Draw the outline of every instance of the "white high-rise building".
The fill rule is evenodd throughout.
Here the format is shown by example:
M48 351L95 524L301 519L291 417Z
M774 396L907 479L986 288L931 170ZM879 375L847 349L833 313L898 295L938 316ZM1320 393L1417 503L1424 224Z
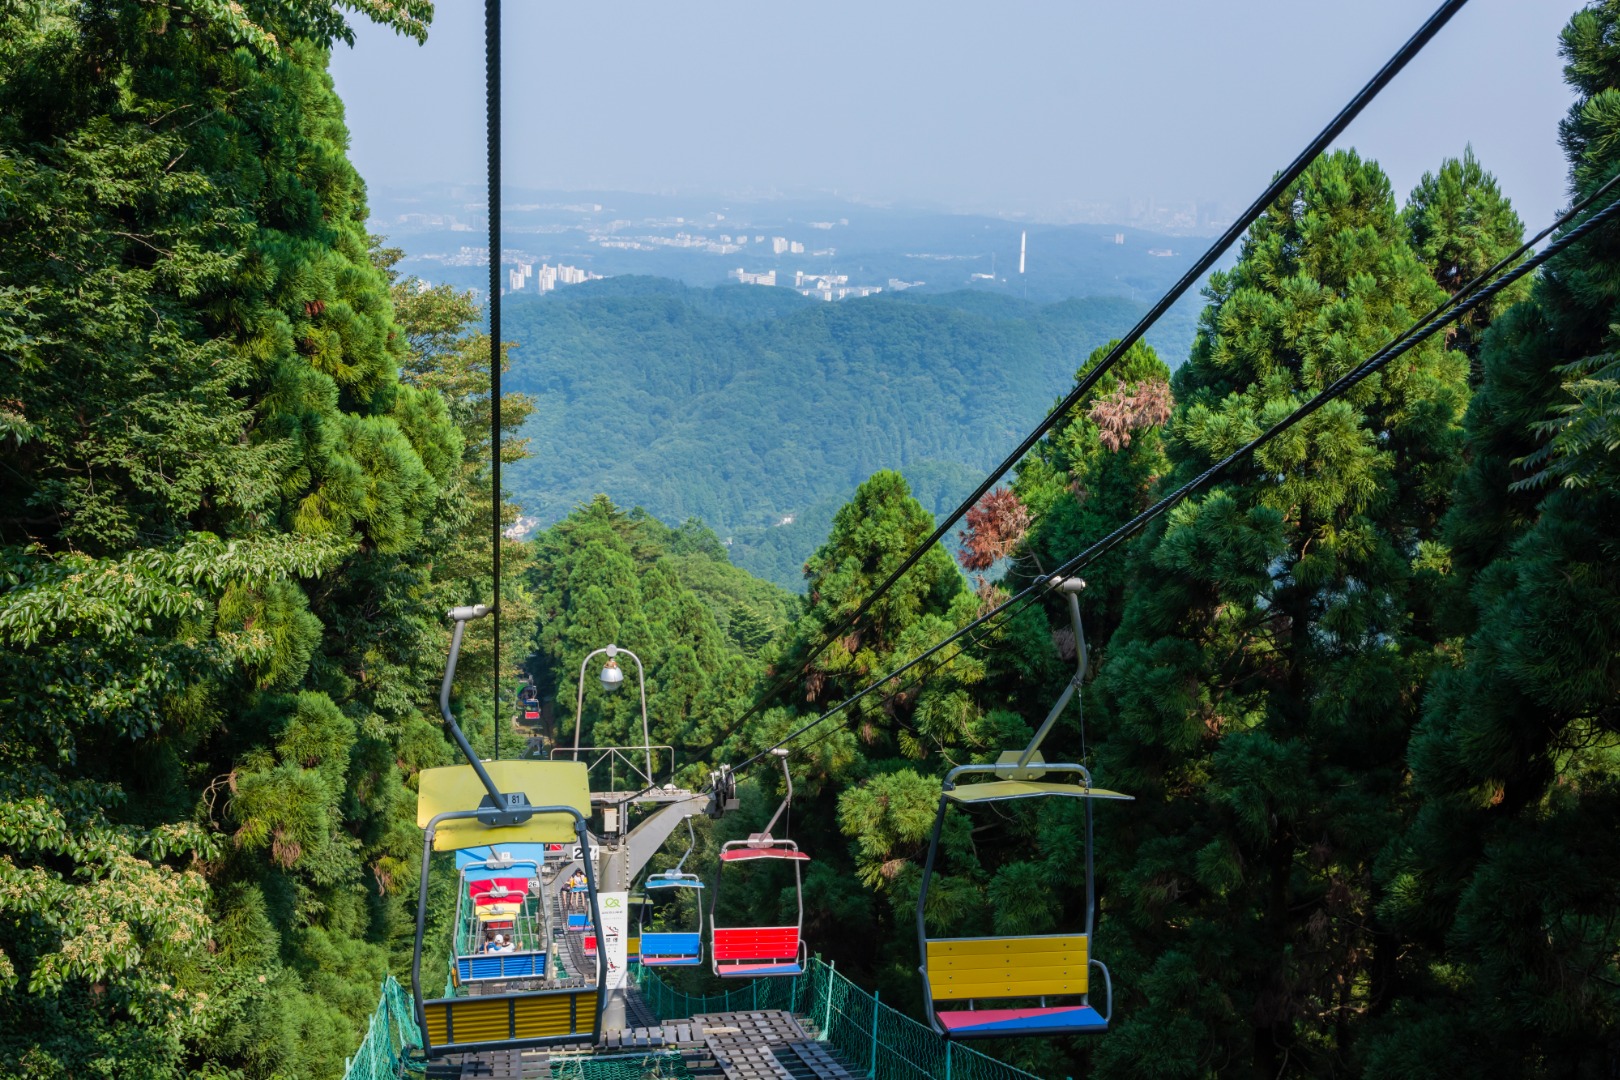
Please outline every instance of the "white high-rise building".
M544 293L555 290L559 285L570 284L577 284L592 280L599 280L602 276L576 267L563 265L554 266L542 264L537 275L538 292Z

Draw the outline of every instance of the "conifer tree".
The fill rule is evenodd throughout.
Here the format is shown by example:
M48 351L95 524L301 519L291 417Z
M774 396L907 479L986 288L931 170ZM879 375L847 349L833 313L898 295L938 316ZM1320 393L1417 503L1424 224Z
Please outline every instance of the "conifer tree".
M1461 159L1447 159L1437 172L1425 174L1410 195L1403 213L1413 249L1429 267L1437 283L1450 295L1516 249L1523 240L1523 226L1507 198L1502 194L1494 177L1483 169L1468 146ZM1469 357L1471 367L1470 384L1478 385L1480 339L1492 320L1528 295L1529 281L1522 279L1465 315L1449 333L1450 347L1460 349Z
M1158 482L1168 469L1161 429L1171 413L1170 372L1151 347L1139 341L1094 385L1089 406L1068 413L1020 464L1014 490L1028 506L1034 523L1004 584L1020 589L1038 574L1055 568L1141 511L1156 497ZM1119 548L1084 570L1088 585L1082 604L1092 648L1105 646L1118 624L1125 591L1125 549ZM1065 616L1051 630L1061 641L1060 653L1068 660L1074 653ZM1115 347L1116 341L1095 349L1075 375L1081 379Z
M836 516L828 539L804 564L810 603L795 629L796 639L783 654L782 666L800 667L799 657L861 602L935 526L932 517L911 495L908 483L897 473L880 470L863 483ZM865 615L860 626L828 645L810 667L799 690L802 702L818 709L837 702L882 673L899 665L971 618L976 604L948 553L936 545ZM897 749L909 756L923 757L941 732L929 733L897 721L920 710L918 697L910 694L885 705L873 697L856 706L843 722L880 755ZM921 692L926 695L939 692L946 680L940 680Z
M1612 844L1620 798L1614 736L1620 692L1620 580L1614 556L1620 531L1613 441L1560 437L1601 418L1604 372L1613 362L1619 293L1612 270L1620 253L1620 233L1611 224L1562 255L1536 278L1530 299L1501 316L1481 343L1482 382L1466 419L1470 462L1446 525L1469 633L1457 664L1434 678L1409 752L1420 812L1389 858L1386 915L1415 946L1403 971L1402 998L1366 1055L1370 1076L1406 1077L1479 1067L1522 1077L1595 1075L1613 1067L1620 980L1613 949L1620 867ZM1578 95L1560 129L1576 198L1592 192L1620 169L1620 67L1611 44L1620 25L1620 5L1609 0L1576 13L1561 37L1567 79Z
M1139 797L1102 839L1109 909L1098 944L1118 958L1124 1020L1096 1054L1109 1076L1182 1076L1243 1066L1262 1073L1334 1071L1390 958L1374 921L1373 858L1399 820L1402 755L1418 685L1433 662L1434 642L1413 631L1411 615L1439 508L1456 469L1455 432L1467 400L1466 359L1433 341L1324 409L1156 524L1141 544L1132 594L1102 670L1099 769L1112 786ZM1175 410L1166 437L1172 485L1194 475L1351 367L1437 301L1441 292L1409 246L1385 174L1349 151L1319 159L1252 228L1234 269L1213 275L1194 352L1174 378Z
M580 663L587 654L610 643L633 649L645 664L652 741L673 746L685 766L711 754L746 706L762 665L721 630L715 612L730 606L723 597L745 591L771 606L781 605L786 595L731 566L725 548L711 532L692 521L673 530L640 511L626 514L601 495L536 538L534 561L526 576L541 617L535 638L540 690L559 701L557 743L572 746L576 687ZM622 660L628 692L604 693L592 674L587 677L581 745L639 746L642 735L633 661Z

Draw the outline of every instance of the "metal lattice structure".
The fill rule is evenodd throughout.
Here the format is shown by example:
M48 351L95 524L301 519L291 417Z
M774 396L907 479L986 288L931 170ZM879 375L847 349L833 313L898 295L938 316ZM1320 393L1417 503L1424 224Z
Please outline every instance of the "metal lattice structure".
M650 969L638 965L635 971L636 985L658 1022L709 1014L751 1010L775 1009L802 1014L806 1011L802 1006L807 999L804 993L810 982L810 974L801 977L757 979L720 994L692 995L671 988ZM819 958L813 958L812 965L820 965Z
M420 1046L421 1038L413 1013L409 996L395 978L391 976L382 984L380 1001L370 1021L367 1033L355 1055L346 1062L344 1080L396 1080L405 1074L403 1067L405 1046Z

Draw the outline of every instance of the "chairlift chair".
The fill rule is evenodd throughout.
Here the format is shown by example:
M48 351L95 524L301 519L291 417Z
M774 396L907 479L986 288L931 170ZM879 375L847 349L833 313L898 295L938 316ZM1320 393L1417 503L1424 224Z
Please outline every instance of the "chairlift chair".
M1025 750L1003 753L995 764L959 766L946 775L920 883L916 914L926 1017L935 1032L948 1039L1050 1036L1106 1031L1112 1014L1112 987L1109 969L1091 954L1095 900L1092 805L1095 800L1131 800L1131 796L1094 787L1089 771L1079 763L1044 763L1038 748L1066 706L1080 689L1088 663L1077 595L1085 582L1070 578L1051 583L1066 594L1076 638L1077 671ZM1080 933L943 938L929 937L925 914L946 815L952 807L969 807L1040 798L1078 798L1084 803L1085 922ZM1102 976L1106 1001L1101 1013L1090 1002L1090 969L1096 967ZM961 778L986 778L961 784Z
M477 849L456 852L460 875L452 979L457 986L473 983L492 985L497 982L545 979L552 973L549 961L550 914L533 891L531 883L537 880L540 862L533 854L520 855L514 848L527 850L538 845L509 845L505 850ZM497 932L507 936L508 947L496 953L487 949Z
M794 976L803 973L808 963L807 946L803 939L803 897L802 864L810 860L792 840L772 838L771 830L792 801L792 785L785 748L772 751L781 761L787 781L787 794L763 832L754 834L745 840L731 841L722 845L710 915L710 941L713 973L720 978L752 978L764 976ZM789 926L758 926L720 927L718 921L720 888L726 865L762 861L787 861L793 863L797 912L796 924Z
M425 770L419 775L418 822L424 835L411 979L414 1012L423 1040L422 1053L429 1059L449 1054L515 1049L594 1040L601 1027L607 977L605 957L598 957L593 976L582 985L471 995L460 985L443 998L427 999L423 993L421 972L429 888L429 871L433 852L477 850L488 871L490 859L482 851L501 852L513 845L587 844L591 795L584 763L523 760L482 762L471 749L448 704L466 622L490 613L480 605L452 610L454 629L439 704L450 734L465 756L467 764ZM492 877L468 879L464 865L461 901L471 911L473 924L491 928L510 920L514 933L529 902L528 876L497 867ZM592 865L584 862L589 909L596 924L602 924ZM480 895L489 898L483 906L500 912L486 921L477 919ZM519 895L510 882L521 877L523 889ZM539 858L527 862L538 872Z
M691 893L697 902L697 929L692 931L649 931L646 926L649 904L642 905L639 920L639 940L640 962L647 967L681 967L702 965L703 890L705 886L699 875L683 872L682 868L695 847L695 837L690 818L686 820L690 845L672 870L648 874L643 887L647 895L657 891L678 895L683 891Z

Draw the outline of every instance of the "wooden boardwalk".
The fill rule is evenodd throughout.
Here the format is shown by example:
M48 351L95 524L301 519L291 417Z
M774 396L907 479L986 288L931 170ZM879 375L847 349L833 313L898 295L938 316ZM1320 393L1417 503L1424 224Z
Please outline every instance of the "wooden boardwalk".
M802 1077L820 1080L852 1080L857 1076L823 1045L812 1037L792 1014L777 1009L709 1014L693 1017L693 1023L702 1025L705 1044L724 1076L733 1080L797 1080Z
M551 1080L553 1065L564 1066L559 1072L567 1077L566 1064L599 1056L621 1058L641 1054L677 1053L691 1076L732 1080L855 1080L859 1075L810 1034L793 1014L775 1009L708 1014L657 1025L640 1026L607 1034L600 1043L458 1055L434 1062L426 1074L434 1080Z

